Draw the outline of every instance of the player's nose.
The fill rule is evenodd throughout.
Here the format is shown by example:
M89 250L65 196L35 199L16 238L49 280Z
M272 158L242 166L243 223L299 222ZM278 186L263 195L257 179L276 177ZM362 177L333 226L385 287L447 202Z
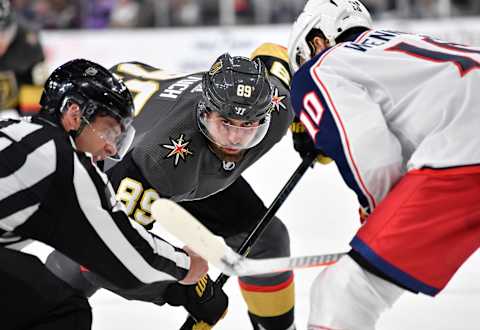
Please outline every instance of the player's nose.
M242 134L241 129L233 127L231 127L228 132L228 139L229 143L234 144L241 142L242 136Z
M105 157L104 158L113 156L117 153L117 149L115 145L111 143L105 143L104 150L105 153Z

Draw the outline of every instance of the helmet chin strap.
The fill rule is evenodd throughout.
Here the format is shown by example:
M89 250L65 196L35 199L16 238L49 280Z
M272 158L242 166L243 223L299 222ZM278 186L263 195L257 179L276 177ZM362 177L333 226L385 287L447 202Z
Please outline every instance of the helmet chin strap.
M77 130L73 130L69 131L69 133L73 138L77 138L83 131L84 129L88 124L85 120L81 119L81 123L78 129Z
M310 53L310 58L312 58L315 54L316 49L315 48L313 41L314 40L308 40L307 43L309 47Z
M73 130L73 129L69 131L69 135L73 137L71 138L76 138L82 133L83 129L87 126L89 122L85 119L83 111L80 102L77 101L72 99L66 98L62 101L60 116L62 116L68 111L70 106L74 103L78 108L78 114L75 114L80 116L80 124L78 128L79 129Z

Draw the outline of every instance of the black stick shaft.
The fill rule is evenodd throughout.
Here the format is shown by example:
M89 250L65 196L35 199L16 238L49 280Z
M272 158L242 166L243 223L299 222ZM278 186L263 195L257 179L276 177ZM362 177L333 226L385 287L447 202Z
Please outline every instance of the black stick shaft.
M236 252L244 256L247 256L251 249L270 223L276 213L308 169L312 164L317 155L309 154L304 159L291 176L270 206L264 215L258 222L254 229L250 233L248 237L242 242L242 244ZM196 322L194 318L189 315L187 319L180 329L181 330L191 330ZM223 273L216 278L215 283L221 287L226 283L229 278L230 277Z

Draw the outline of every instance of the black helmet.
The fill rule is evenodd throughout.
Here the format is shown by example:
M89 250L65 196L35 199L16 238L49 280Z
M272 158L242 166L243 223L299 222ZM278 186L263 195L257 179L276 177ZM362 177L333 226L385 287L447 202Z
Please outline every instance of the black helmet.
M268 79L267 71L263 63L258 59L253 61L246 57L236 56L232 57L227 52L218 58L212 66L210 70L203 75L202 83L205 106L211 110L219 112L223 117L244 120L256 121L264 118L272 107L272 97L273 89Z
M245 57L237 56L232 57L227 52L218 58L212 66L209 71L204 73L202 81L202 85L203 97L197 108L197 113L200 128L205 135L211 140L213 140L209 132L206 120L208 113L212 112L217 112L223 118L239 120L251 122L259 122L261 127L256 128L256 138L246 145L237 147L249 148L259 143L266 133L268 129L270 121L270 113L272 109L272 101L273 89L270 83L265 65L259 59L251 60ZM218 144L218 140L213 142Z
M75 59L64 64L54 70L47 80L40 100L41 112L56 115L59 120L66 110L68 102L72 101L78 104L82 113L82 126L77 132L79 135L85 124L93 121L96 115L101 114L113 117L121 124L122 131L126 133L127 140L133 139L134 130L130 125L133 119L134 113L133 99L131 94L123 82L115 77L110 71L98 64L84 59ZM125 145L117 145L117 151L121 154L122 149ZM115 155L114 159L123 155ZM130 140L128 146L132 143Z

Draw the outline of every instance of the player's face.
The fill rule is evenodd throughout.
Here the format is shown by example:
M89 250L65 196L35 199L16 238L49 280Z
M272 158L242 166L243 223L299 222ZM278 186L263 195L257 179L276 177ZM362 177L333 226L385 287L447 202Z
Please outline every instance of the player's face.
M249 145L256 135L257 130L259 126L259 121L247 121L225 118L216 112L213 111L208 114L208 121L210 124L208 129L211 137L218 147L220 149L226 154L234 155L240 153L244 148L243 146Z
M93 157L94 161L100 161L117 154L117 142L121 134L121 128L119 123L113 118L109 116L96 116L94 121L86 125L79 136L76 139L77 148L81 151L91 153Z

